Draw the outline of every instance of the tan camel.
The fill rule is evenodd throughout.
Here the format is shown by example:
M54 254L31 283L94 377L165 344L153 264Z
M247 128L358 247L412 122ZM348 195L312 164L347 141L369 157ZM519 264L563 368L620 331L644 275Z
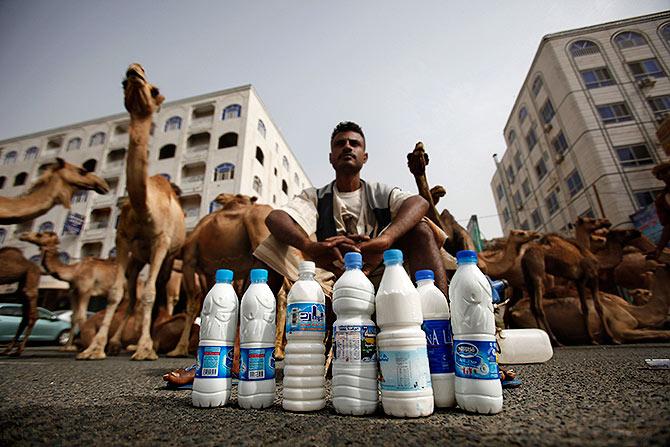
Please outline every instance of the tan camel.
M585 249L592 250L592 237L594 234L599 235L601 230L611 228L611 222L605 218L598 218L578 217L574 225L575 237L580 246Z
M57 279L68 282L70 286L69 296L73 312L71 320L71 336L62 350L69 351L77 351L74 341L74 336L86 319L86 312L92 296L107 296L114 283L116 276L117 265L114 260L85 257L79 263L65 264L60 260L58 252L59 240L58 235L53 232L31 232L22 234L19 239L36 245L41 249L42 263L47 273Z
M153 306L156 298L157 282L159 276L167 282L173 261L185 240L185 217L177 196L169 182L162 175L148 176L148 147L153 114L164 100L156 87L147 82L144 70L139 64L133 64L128 68L124 82L124 104L130 115L128 152L126 168L127 186L129 200L122 208L116 236L117 261L118 265L115 283L110 292L105 317L101 327L90 346L76 357L80 359L105 359L105 347L111 322L117 307L123 296L126 271L129 272L128 291L134 290L136 278L135 271L139 271L146 263L150 265L149 272L142 295L142 307L141 336L132 360L157 360L150 332ZM132 298L129 307L134 305Z
M166 310L169 315L173 315L174 309L179 300L180 296L182 281L182 269L181 260L175 260L173 266L168 282L166 286L167 300Z
M27 193L16 198L0 197L0 225L14 224L28 221L36 217L47 213L50 209L59 204L69 209L73 193L78 189L93 190L101 194L109 192L109 187L104 180L89 172L81 166L68 163L61 158L57 158L55 163L51 164L32 186Z
M655 200L655 206L660 224L663 226L662 234L656 248L654 256L658 259L667 247L670 240L670 161L664 161L653 168L652 173L657 179L665 183L665 187L657 196Z
M41 274L40 268L34 263L26 259L18 248L11 247L0 248L0 284L10 284L18 282L18 290L22 297L23 315L14 338L2 353L2 355L6 355L19 356L24 351L25 345L38 318L37 305L38 291L38 287ZM22 334L25 336L19 344L19 340Z

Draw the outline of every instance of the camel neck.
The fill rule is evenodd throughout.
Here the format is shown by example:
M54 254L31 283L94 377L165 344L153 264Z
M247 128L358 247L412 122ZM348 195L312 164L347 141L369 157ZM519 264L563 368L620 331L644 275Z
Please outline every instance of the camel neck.
M47 248L43 248L43 265L49 274L60 280L68 281L72 280L74 267L73 266L62 263L59 256L57 247L49 247Z
M0 197L0 223L5 225L27 221L40 215L44 214L54 206L60 203L68 208L71 197L71 190L65 185L58 185L57 179L52 174L51 178L39 183L31 189L29 193L15 198Z
M138 117L131 115L131 120L129 128L129 143L126 167L127 188L130 202L135 211L146 211L147 207L147 189L148 167L148 147L150 132L152 121L152 116L144 117Z

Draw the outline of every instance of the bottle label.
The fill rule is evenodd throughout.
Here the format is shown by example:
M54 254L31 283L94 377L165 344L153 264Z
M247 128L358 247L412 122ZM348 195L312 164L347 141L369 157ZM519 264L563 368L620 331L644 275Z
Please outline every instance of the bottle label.
M397 391L416 391L432 387L427 357L427 351L425 347L421 347L413 350L393 351L379 351L380 373L381 373L380 384L382 390Z
M241 348L240 363L240 380L245 380L250 381L271 379L275 378L275 370L274 347L266 348Z
M493 380L499 380L499 373L496 358L497 349L495 341L476 341L454 340L455 366L455 376L463 378Z
M325 305L318 303L293 303L287 305L286 329L286 333L289 334L300 331L319 332L326 332Z
M453 345L450 320L425 320L421 326L426 335L429 364L431 374L454 373L454 366Z
M196 378L230 378L233 362L234 352L232 346L199 346L197 354L196 373Z
M335 348L335 352L334 359L346 362L360 361L366 363L374 363L377 361L376 340L377 330L375 325L333 325Z

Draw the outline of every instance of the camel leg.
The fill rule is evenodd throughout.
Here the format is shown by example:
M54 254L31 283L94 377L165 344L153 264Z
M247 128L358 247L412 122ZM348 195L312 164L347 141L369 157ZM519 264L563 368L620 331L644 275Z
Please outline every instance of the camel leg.
M109 341L106 350L109 355L116 356L122 351L122 338L126 325L134 311L137 303L137 289L136 287L139 274L144 265L133 258L128 262L126 286L124 292L124 297L127 293L128 299L128 304L123 317L117 329Z
M523 298L523 290L513 286L511 296L509 300L505 305L503 317L503 323L505 328L510 328L511 311L514 306L519 301Z
M24 304L24 313L21 324L28 323L25 326L25 334L23 340L19 343L16 351L9 354L13 356L20 356L22 353L29 338L38 316L37 309L37 292L39 284L39 281L41 274L38 269L35 271L29 271L24 282L22 290L29 306L28 307L26 316L26 307ZM17 331L15 342L18 342L18 338L23 331L20 325Z
M605 332L610 338L614 344L619 344L621 343L618 337L615 337L614 331L611 328L609 322L605 317L603 309L599 292L599 283L598 274L597 270L593 272L593 275L589 281L589 288L591 292L594 304L594 307L598 316L602 323ZM592 336L589 332L589 335L592 339Z
M156 283L159 273L168 251L168 241L164 238L160 238L153 247L148 278L145 284L142 299L142 315L141 334L136 351L131 358L133 360L155 360L159 357L154 350L153 343L150 332L153 307L156 297Z
M75 344L74 345L75 336L82 326L86 319L86 311L87 311L91 296L90 292L81 292L74 289L72 298L73 310L72 316L70 336L68 341L62 349L63 351L72 352L77 352L78 350Z
M653 342L653 341L660 342L670 342L670 330L639 329L628 329L620 332L618 334L623 343Z
M546 270L543 256L532 256L529 249L522 259L522 267L526 286L529 294L530 310L536 321L538 328L545 330L554 346L561 346L552 331L548 323L543 307L544 279Z
M198 274L195 262L195 253L191 257L190 253L185 253L182 262L182 280L186 294L186 315L183 329L179 340L174 349L167 353L167 357L188 357L188 350L192 325L203 299L202 292L196 287L196 283L195 275Z
M585 330L585 332L589 338L591 344L595 345L599 344L593 335L589 323L589 309L588 304L586 300L586 289L584 280L580 280L576 282L582 315L582 319ZM596 295L593 296L594 302L594 306L596 301ZM603 320L603 326L605 323Z

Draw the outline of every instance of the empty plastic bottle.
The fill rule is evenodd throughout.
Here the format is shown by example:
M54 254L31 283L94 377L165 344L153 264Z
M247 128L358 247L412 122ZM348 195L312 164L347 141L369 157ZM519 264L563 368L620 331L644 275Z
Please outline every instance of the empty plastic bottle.
M453 343L451 331L450 314L447 300L443 293L434 285L434 273L430 270L418 270L415 275L417 287L421 300L423 319L422 328L426 334L429 364L433 391L436 407L455 407Z
M363 415L374 413L378 405L376 327L370 316L375 310L375 299L374 286L361 270L362 258L360 253L351 252L344 255L345 271L335 284L333 291L333 309L337 316L333 329L334 351L332 386L332 400L335 410L340 414Z
M496 344L494 314L491 285L485 276L477 266L477 254L473 251L465 250L457 253L458 268L450 284L449 290L454 344L455 370L455 393L458 406L467 411L492 414L501 412L503 403L502 390L496 358L497 349Z
M214 407L225 405L230 398L232 382L231 370L233 362L234 345L238 319L238 298L232 286L233 272L225 269L218 269L216 273L216 283L205 297L200 318L200 341L197 356L196 376L193 383L192 400L193 405L199 407Z
M241 350L240 367L240 376L238 386L238 402L241 408L264 408L272 405L275 398L275 367L274 352L276 309L276 300L271 290L267 284L268 270L260 269L252 269L250 274L251 284L242 297L240 315L240 346Z
M325 297L320 285L315 279L315 264L309 260L299 263L299 277L289 292L287 299L286 335L287 341L284 364L283 393L283 409L291 411L302 412L319 410L325 407L325 350L324 341L326 329L326 320Z
M385 270L376 297L376 305L377 323L380 329L377 340L381 375L380 381L382 404L386 414L402 417L415 417L431 415L434 409L434 402L426 346L426 337L420 326L423 321L419 294L403 267L403 256L401 251L393 249L384 251Z

